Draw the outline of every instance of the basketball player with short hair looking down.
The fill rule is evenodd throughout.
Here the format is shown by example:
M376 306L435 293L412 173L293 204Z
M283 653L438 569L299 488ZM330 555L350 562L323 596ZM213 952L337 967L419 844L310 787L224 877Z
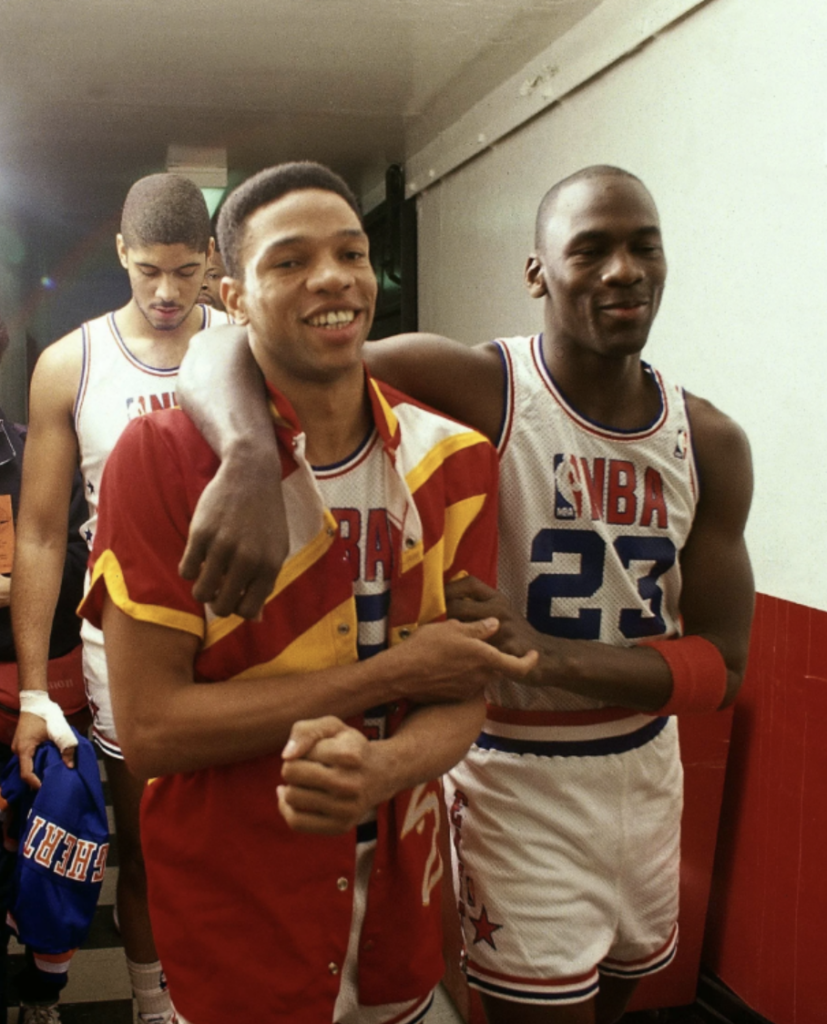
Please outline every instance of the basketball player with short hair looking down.
M104 628L116 720L128 765L150 781L143 800L142 831L154 932L182 1024L298 1020L351 1024L412 1024L425 1016L443 969L440 931L439 776L464 755L483 721L482 687L502 674L522 676L536 663L535 651L516 658L484 642L497 628L496 619L464 624L445 620L445 584L468 573L493 581L496 559L496 452L481 434L426 409L366 374L361 353L373 318L377 288L357 203L343 180L321 165L300 162L264 170L234 191L222 208L218 233L227 268L221 295L231 316L246 327L268 415L264 435L277 440L290 538L289 554L258 621L215 617L177 573L193 511L220 463L190 419L178 408L130 423L110 458L104 476L90 590L82 611Z
M205 326L230 319L196 303L213 246L208 210L200 190L188 178L160 173L137 181L126 196L117 243L118 258L129 276L132 294L126 306L87 323L46 348L38 361L32 381L29 430L24 466L12 589L12 617L20 674L22 711L13 746L21 761L21 775L32 785L39 785L31 765L36 747L49 738L60 747L68 764L72 762L74 738L45 690L49 635L59 587L66 545L67 520L73 475L80 463L90 515L81 532L91 549L96 527L99 484L106 459L128 421L174 404L178 367L192 335ZM104 754L118 836L119 858L117 911L140 1022L166 1024L174 1018L155 949L146 904L146 886L139 834L139 806L144 785L125 766L112 716L102 635L87 623L82 627L85 682L94 718L93 736Z
M488 712L481 736L446 781L446 797L453 828L454 879L466 944L468 981L480 991L491 1024L608 1024L620 1017L639 979L671 962L676 946L682 778L674 714L715 710L733 702L745 672L754 593L744 533L753 488L749 447L741 429L707 401L682 391L640 357L661 300L667 271L658 212L642 181L622 169L598 165L573 174L548 191L537 213L535 246L524 271L529 293L543 303L543 333L469 348L443 338L411 335L372 344L365 355L373 371L431 405L476 427L498 446L500 457L500 592L471 577L450 585L448 613L468 622L495 615L501 626L490 642L512 655L538 649L539 663L525 679L495 681L487 689ZM197 580L195 591L221 609L255 614L254 595L280 556L261 514L274 483L258 448L252 460L244 432L258 433L263 411L251 402L251 369L232 327L198 338L184 372L187 406L245 486L233 496L211 496L223 515L195 523L181 572ZM210 403L216 380L236 382L223 391L229 412ZM231 418L242 434L217 429Z

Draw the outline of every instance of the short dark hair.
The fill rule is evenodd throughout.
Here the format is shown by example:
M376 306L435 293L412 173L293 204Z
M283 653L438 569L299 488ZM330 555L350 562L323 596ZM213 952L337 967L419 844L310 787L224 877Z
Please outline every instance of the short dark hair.
M154 245L169 245L182 244L199 253L207 251L211 234L209 213L202 192L190 179L178 174L164 173L147 176L134 183L127 195L121 216L121 234L127 248L137 248Z
M539 248L542 244L545 227L550 216L561 193L568 187L580 181L600 177L623 177L636 181L648 192L642 181L635 175L621 168L610 165L592 165L581 169L560 180L547 191L543 197L538 208L535 223L535 247Z
M281 164L264 170L248 179L227 197L221 209L218 221L218 244L229 275L237 280L243 275L242 250L244 238L244 229L247 219L257 210L291 192L308 189L319 189L337 194L349 205L363 226L361 210L352 190L340 176L325 166L311 161L300 161Z

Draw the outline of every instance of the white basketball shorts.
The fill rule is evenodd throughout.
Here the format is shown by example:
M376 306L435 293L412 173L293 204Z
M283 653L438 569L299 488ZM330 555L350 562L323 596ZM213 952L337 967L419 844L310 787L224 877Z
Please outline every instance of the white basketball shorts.
M334 1009L333 1024L417 1024L425 1019L433 1001L433 992L427 993L421 998L399 1003L369 1006L358 1003L358 951L367 902L367 892L376 846L376 823L374 819L357 827L356 864L352 921L348 947L341 973L340 989Z
M103 634L92 627L88 622L84 622L82 630L83 646L83 671L87 697L93 717L92 738L105 754L122 760L123 756L117 737L112 709L105 652L102 640Z
M675 720L615 710L571 713L527 712L490 707L483 731L466 758L445 777L446 802L451 823L453 874L465 943L468 984L501 999L543 1005L581 1002L597 994L600 973L635 979L667 966L676 952L682 791L682 773Z

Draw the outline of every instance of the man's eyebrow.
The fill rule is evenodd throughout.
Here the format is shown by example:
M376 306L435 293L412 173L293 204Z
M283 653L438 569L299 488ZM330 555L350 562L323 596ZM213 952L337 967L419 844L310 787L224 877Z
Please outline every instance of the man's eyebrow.
M566 250L584 242L599 242L611 237L611 232L602 230L593 229L579 232L567 241L566 246ZM637 237L651 234L660 237L661 231L659 225L645 225L631 232L633 236Z
M192 262L183 264L174 268L173 271L178 271L186 269L195 268L201 265L199 261L194 261ZM136 265L139 267L156 270L162 269L157 265L147 262L136 261Z
M568 240L567 248L579 244L583 242L600 241L609 237L609 232L597 230L585 230L577 233Z
M313 240L314 236L297 234L278 237L272 241L262 250L261 258L265 257L275 250L293 245L300 244ZM336 232L334 237L341 238L351 238L361 240L367 240L367 234L360 228L347 228Z

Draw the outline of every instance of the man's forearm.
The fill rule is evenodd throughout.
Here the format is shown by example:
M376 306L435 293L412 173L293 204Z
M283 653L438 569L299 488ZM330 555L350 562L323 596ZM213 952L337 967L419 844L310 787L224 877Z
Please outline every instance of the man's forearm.
M221 326L193 337L178 377L177 398L221 460L220 469L202 493L193 515L187 546L178 570L184 578L194 580L193 595L222 617L234 613L250 619L258 615L289 552L289 535L281 487L281 461L261 373L251 354L245 328Z
M379 795L380 800L390 799L394 794L443 775L463 758L480 731L485 713L485 702L481 696L465 702L421 707L407 717L394 735L384 743L383 760L383 790Z
M499 652L485 641L497 624L444 622L422 627L413 637L366 661L266 678L250 678L200 684L193 683L193 665L200 642L195 635L133 619L106 599L102 613L116 726L127 761L136 774L146 776L191 771L281 751L295 722L332 714L343 720L381 703L413 696L421 703L466 701L498 674L522 675L534 666L534 654L520 661Z
M727 648L720 638L698 632L666 639L653 637L650 645L645 639L638 645L626 647L591 641L572 640L534 635L529 640L540 653L537 665L526 681L532 687L553 687L618 706L650 713L669 707L663 713L678 713L682 711L708 711L729 706L744 676L745 664L726 654Z
M124 664L107 617L103 620L109 657L115 721L126 761L137 775L147 777L199 770L280 752L295 722L329 713L345 720L389 698L394 688L390 677L365 661L302 674L198 684L180 682L164 686L172 680L156 676L162 687L149 702L140 701L140 681ZM141 672L137 664L132 672Z
M16 544L14 569L12 577L11 604L12 621L21 689L46 689L46 675L48 662L49 642L55 609L62 582L66 550L65 537L50 543L30 539L23 533Z
M384 665L374 659L301 674L180 686L167 693L162 701L126 703L118 695L124 684L117 655L111 659L115 719L126 760L136 774L147 777L198 770L281 752L296 722L330 714L346 720L369 708L398 698L405 681L390 658ZM388 754L391 791L380 800L425 778L437 777L459 760L478 733L481 720L480 701L446 706L453 733L444 724L439 706L424 707L413 714ZM437 722L439 742L428 730Z
M588 698L631 709L652 712L664 707L673 695L674 685L673 673L663 654L641 642L640 646L623 646L588 640L574 640L549 635L536 630L514 608L504 595L471 576L448 585L448 614L468 623L491 615L499 620L500 627L492 641L501 651L518 656L532 649L539 653L537 664L523 681L531 687L554 687ZM687 629L688 634L703 638L717 649L715 675L725 671L727 678L726 698L737 689L746 662L744 645L737 637L726 644L725 638L695 625L695 630ZM681 637L662 642L682 644Z
M544 638L538 634L540 657L537 666L527 681L532 686L552 686L589 698L632 709L649 712L654 711L666 704L671 694L672 681L668 666L656 652L646 647L622 647L590 641L575 641L556 638Z

